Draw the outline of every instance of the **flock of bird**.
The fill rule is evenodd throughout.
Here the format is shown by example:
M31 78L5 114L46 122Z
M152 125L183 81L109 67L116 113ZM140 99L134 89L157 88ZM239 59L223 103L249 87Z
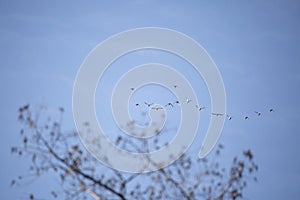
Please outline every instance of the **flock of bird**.
M229 120L232 120L233 116L227 114L219 113L210 113L213 115L218 117L223 116L227 116L225 117ZM258 116L258 117L262 115L262 112L256 111L253 112ZM249 115L245 115L243 118L244 120L248 120L250 119ZM273 110L275 109L271 108L267 111L271 113L275 111Z
M226 120L231 120L234 118L233 116L226 113L216 113L212 112L211 115L213 116L220 117L224 117L224 116L228 119ZM164 108L153 103L144 102L144 106L145 105L149 108L153 109L154 110L159 110ZM164 105L166 107L172 107L172 109L175 105L179 105L181 103L177 100L173 102L169 102ZM207 107L203 106L195 105L195 109L196 109L199 111L201 111L205 109ZM260 111L254 111L254 114L258 117L262 116L262 112ZM248 120L250 119L250 115L244 115L243 118L244 120ZM192 103L192 100L187 98L185 102L189 104ZM270 113L274 112L274 110L273 108L269 108L268 111ZM136 108L137 107L139 107L143 104L137 103L135 103ZM179 86L175 85L174 84L174 88L176 88ZM135 88L131 88L132 92L134 89Z

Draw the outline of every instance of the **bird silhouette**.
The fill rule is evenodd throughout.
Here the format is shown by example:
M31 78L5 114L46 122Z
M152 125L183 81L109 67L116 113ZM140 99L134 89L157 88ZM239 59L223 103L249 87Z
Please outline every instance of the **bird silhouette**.
M170 102L168 102L165 106L165 107L169 106L174 107L174 105Z
M247 120L250 118L247 116L245 116L244 119Z
M154 106L156 107L152 107L151 109L158 110L163 109L163 108L159 106Z
M175 104L179 104L180 102L178 100L173 103Z
M254 112L259 116L261 116L262 113L257 111Z
M274 110L275 109L271 108L270 107L269 112L273 112Z
M172 86L176 89L178 86L179 85L174 85Z
M226 115L228 120L232 120L232 116L228 115Z
M135 88L131 87L130 90L133 91L134 91Z
M147 105L149 107L153 105L155 103L150 103L144 102L146 106Z
M188 103L192 102L192 100L187 98L186 101Z
M136 103L135 106L138 107L141 105L138 103Z
M224 115L225 114L219 113L210 113L213 115L219 117Z
M206 108L205 106L201 107L200 107L197 105L194 106L200 111Z

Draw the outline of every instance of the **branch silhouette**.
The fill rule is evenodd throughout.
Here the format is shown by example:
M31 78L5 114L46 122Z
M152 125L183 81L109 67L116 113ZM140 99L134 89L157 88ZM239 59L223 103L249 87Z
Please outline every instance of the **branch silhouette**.
M31 163L29 167L28 174L20 176L11 181L11 186L22 186L25 181L33 181L45 173L56 174L60 181L61 186L61 190L53 191L48 192L53 198L78 199L92 198L97 200L104 199L119 199L123 200L128 199L185 199L189 200L200 199L215 199L219 200L226 199L242 199L244 190L251 179L257 180L255 174L259 168L254 161L251 150L244 151L241 158L235 157L230 167L221 167L219 159L224 146L220 144L216 148L215 153L208 159L192 159L192 156L185 154L169 166L150 173L141 173L133 174L120 172L102 165L84 149L79 140L77 132L72 131L68 132L61 129L64 109L58 109L59 116L57 120L47 116L47 112L43 109L33 112L30 105L25 105L18 110L18 119L22 126L20 131L21 145L11 147L11 152L17 156L25 156L31 159ZM117 146L129 150L133 149L137 152L149 152L150 145L146 139L142 139L133 141L120 136L118 136L114 144ZM38 199L32 191L28 196L29 199ZM157 146L159 141L154 140Z

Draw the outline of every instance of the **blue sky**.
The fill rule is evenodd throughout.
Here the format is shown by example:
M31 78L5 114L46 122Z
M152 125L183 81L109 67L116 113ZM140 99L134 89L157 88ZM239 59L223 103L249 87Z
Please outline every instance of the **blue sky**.
M77 71L82 62L95 45L112 35L133 28L152 26L174 29L190 36L202 45L214 60L222 75L227 95L227 109L234 117L232 121L226 123L220 141L225 144L224 163L244 149L251 148L259 165L258 183L250 184L245 195L247 199L263 200L268 199L297 199L300 195L300 167L299 150L300 134L298 125L299 121L300 51L300 3L296 1L185 1L112 1L108 2L100 1L0 1L0 45L1 65L0 69L1 81L1 109L0 116L2 128L2 139L0 143L0 155L2 167L0 174L0 199L22 199L27 192L37 187L42 195L44 190L35 183L22 188L9 188L10 180L20 174L25 174L28 160L15 158L9 154L10 146L19 144L18 131L20 126L17 122L17 108L27 103L46 104L49 108L49 112L55 114L55 108L62 106L66 109L64 124L66 131L74 128L72 116L72 89ZM42 177L43 183L47 183L47 187L56 187L57 181L48 180L49 177ZM254 109L264 112L261 118L255 118ZM249 122L241 119L244 114L251 114ZM267 112L271 106L276 111L271 114Z

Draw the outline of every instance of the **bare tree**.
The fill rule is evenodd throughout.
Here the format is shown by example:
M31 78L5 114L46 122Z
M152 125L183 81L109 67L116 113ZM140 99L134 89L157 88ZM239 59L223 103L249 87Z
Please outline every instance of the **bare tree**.
M19 156L27 156L32 160L29 170L30 177L38 177L44 173L55 173L59 178L62 190L56 191L48 191L53 198L74 199L85 199L90 196L97 200L104 199L171 199L185 199L189 200L196 199L216 200L229 199L242 199L244 190L250 180L256 180L255 173L258 169L258 165L254 162L252 152L249 150L244 151L241 158L234 157L231 166L222 168L218 160L224 145L218 145L213 156L210 160L204 159L193 159L187 155L182 156L170 166L151 173L137 174L123 173L107 167L103 166L85 150L79 141L77 132L61 133L61 120L64 110L59 108L60 118L56 121L41 115L41 112L33 112L28 104L19 109L19 114L18 118L22 126L20 133L22 140L22 145L15 147L11 147L11 152ZM140 142L133 142L118 136L115 143L123 148L130 146L138 151L142 151L141 147L145 147L145 140L140 140ZM22 184L23 178L20 176L10 182L12 186ZM36 199L34 191L30 194L29 199Z

